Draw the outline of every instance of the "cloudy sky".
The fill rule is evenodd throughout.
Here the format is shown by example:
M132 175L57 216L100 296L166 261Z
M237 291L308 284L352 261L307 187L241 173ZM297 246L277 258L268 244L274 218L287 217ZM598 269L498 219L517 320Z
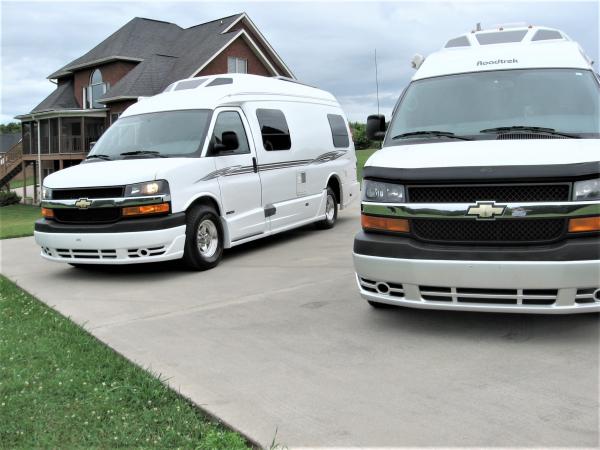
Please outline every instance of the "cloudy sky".
M351 120L365 121L367 115L376 111L373 49L378 51L381 108L388 115L401 90L408 82L413 72L409 62L415 53L427 54L438 49L450 38L471 30L478 21L485 27L520 22L560 28L576 40L594 60L599 61L600 1L521 1L435 2L431 1L343 2L273 2L257 1L235 2L193 2L145 1L141 2L41 1L34 2L2 0L0 4L1 26L2 95L0 122L9 122L15 115L28 112L55 88L45 76L86 52L132 18L138 16L170 21L186 27L243 11L247 12L276 50L300 80L330 91L337 96Z

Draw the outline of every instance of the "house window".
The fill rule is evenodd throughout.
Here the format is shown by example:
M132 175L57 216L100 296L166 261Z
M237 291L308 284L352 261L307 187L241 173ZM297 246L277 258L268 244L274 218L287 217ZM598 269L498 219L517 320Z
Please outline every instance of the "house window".
M99 69L95 69L90 78L90 84L84 90L84 104L86 108L103 108L106 106L101 103L97 101L106 93L107 89L107 84L103 80L101 72Z
M264 147L266 151L289 150L291 147L291 141L289 129L286 119L282 111L274 109L257 109L256 113L260 128Z
M228 73L247 73L247 59L235 57L228 57Z

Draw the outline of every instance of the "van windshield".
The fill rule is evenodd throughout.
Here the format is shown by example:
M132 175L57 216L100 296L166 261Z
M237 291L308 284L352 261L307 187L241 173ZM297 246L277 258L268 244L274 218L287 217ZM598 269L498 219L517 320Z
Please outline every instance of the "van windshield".
M102 135L89 154L88 158L96 157L106 159L119 159L135 157L182 157L199 156L203 145L211 115L211 110L181 110L150 113L124 117L119 119Z
M600 86L591 71L574 69L521 69L458 74L419 80L411 83L402 97L396 109L386 139L386 145L414 144L418 140L442 139L460 136L476 139L496 139L496 135L488 131L501 127L539 127L582 137L598 137L600 133Z

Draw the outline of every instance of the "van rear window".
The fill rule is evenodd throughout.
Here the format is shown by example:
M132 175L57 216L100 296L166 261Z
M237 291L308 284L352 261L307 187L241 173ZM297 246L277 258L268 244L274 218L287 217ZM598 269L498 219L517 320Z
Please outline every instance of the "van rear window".
M334 147L339 148L345 148L349 146L349 138L345 122L342 116L332 114L328 114L327 116L332 134L333 141Z
M284 114L282 111L274 109L257 109L256 113L260 128L264 147L268 151L289 150L291 147L291 139L288 125Z

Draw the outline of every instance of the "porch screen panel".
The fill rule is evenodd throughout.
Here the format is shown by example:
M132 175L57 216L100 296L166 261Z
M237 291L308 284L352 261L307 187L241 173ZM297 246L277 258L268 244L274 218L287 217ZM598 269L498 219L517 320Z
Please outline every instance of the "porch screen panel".
M49 120L40 120L40 153L45 154L49 153Z

